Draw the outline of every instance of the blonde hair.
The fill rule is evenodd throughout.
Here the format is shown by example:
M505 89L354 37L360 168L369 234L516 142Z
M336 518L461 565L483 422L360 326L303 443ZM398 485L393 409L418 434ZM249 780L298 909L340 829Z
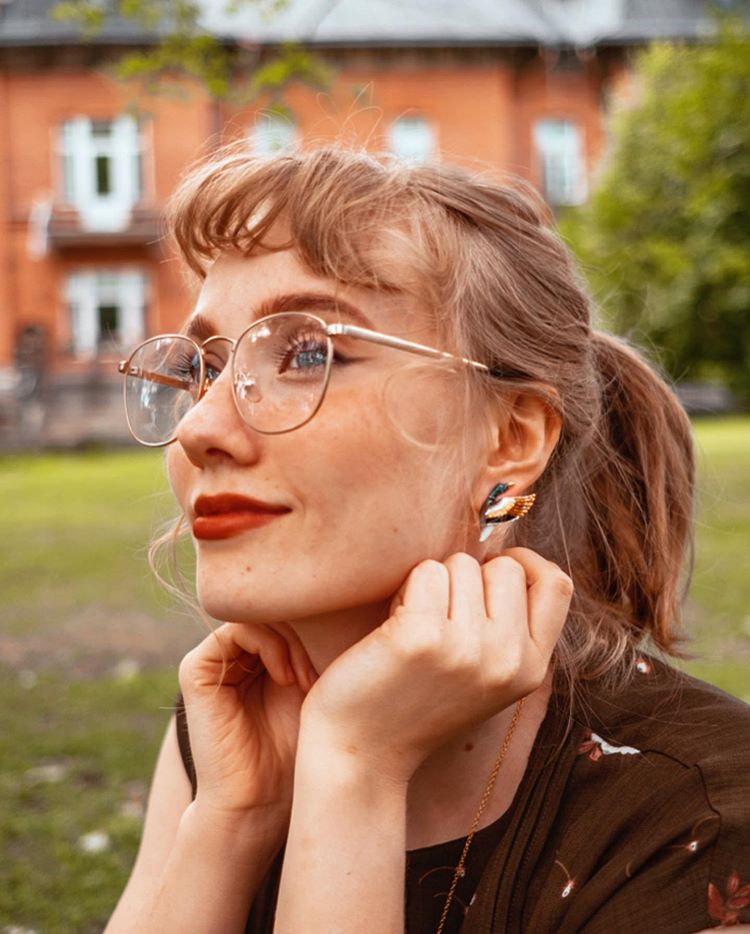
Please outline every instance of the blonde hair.
M562 417L562 436L536 488L537 505L524 520L511 527L506 543L530 547L561 566L574 580L575 592L569 617L556 651L555 664L571 685L578 679L625 677L640 646L678 655L678 624L691 561L694 458L689 421L675 396L658 374L623 340L591 330L592 305L569 251L551 227L549 212L531 188L518 180L500 182L452 166L409 164L332 145L264 160L233 144L190 170L169 203L169 228L188 267L200 277L221 251L248 253L282 223L300 257L313 272L347 284L410 294L429 308L447 348L514 374L511 379L481 380L466 372L467 403L477 426L499 399L520 391L540 394Z

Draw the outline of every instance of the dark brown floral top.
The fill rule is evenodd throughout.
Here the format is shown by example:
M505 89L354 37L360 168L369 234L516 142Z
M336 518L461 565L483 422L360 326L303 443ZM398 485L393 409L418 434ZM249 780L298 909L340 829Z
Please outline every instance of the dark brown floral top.
M538 734L524 776L508 813L476 835L445 931L454 934L614 934L689 934L708 928L750 923L750 708L743 703L644 654L636 661L630 685L613 693L595 685L581 690L572 707L561 692L554 694ZM463 839L408 852L405 886L405 927L408 934L434 933L463 843ZM247 934L271 934L283 851L257 896L247 923ZM196 789L181 697L177 699L178 725L183 761Z

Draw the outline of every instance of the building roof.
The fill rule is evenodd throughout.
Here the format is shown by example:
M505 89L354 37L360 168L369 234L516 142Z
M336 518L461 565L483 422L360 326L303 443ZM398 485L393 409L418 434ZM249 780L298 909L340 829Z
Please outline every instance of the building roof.
M52 18L51 12L59 0L0 0L0 46L15 47L81 43L81 28L75 23L58 21ZM102 44L141 44L155 41L155 33L147 34L143 28L134 22L121 19L112 19L107 21L93 41Z
M416 45L560 45L583 46L637 42L660 38L697 38L711 31L710 3L705 0L533 0L357 0L292 0L273 18L265 17L256 4L244 4L231 17L223 12L220 0L204 0L204 24L213 32L235 40L274 43L293 40L315 45L338 46Z
M226 0L202 0L204 28L228 40L272 45L291 40L319 46L420 46L505 45L586 46L640 42L658 38L698 38L711 32L709 0L520 0L328 0L289 0L277 14L267 16L268 0L240 3L235 13L226 13ZM0 0L0 46L53 45L80 41L80 30L75 24L55 21L49 15L57 0ZM93 40L97 43L132 44L155 40L136 23L125 20L109 20Z

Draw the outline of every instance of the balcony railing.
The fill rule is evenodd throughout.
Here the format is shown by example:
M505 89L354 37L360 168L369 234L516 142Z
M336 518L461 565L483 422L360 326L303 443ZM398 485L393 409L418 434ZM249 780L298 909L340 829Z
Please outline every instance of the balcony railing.
M68 249L99 248L125 246L145 246L157 243L161 234L159 223L159 212L153 208L136 205L131 211L126 224L116 229L99 229L93 230L84 225L77 210L69 206L55 205L51 211L47 225L47 241L50 248L60 251Z

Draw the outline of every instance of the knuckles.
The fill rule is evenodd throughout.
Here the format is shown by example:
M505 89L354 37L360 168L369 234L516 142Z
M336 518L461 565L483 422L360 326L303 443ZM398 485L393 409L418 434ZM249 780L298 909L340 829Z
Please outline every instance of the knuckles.
M435 582L442 582L445 578L445 566L435 559L425 559L415 566L411 574L416 573L428 579L432 579Z
M549 660L521 643L514 643L507 646L504 651L488 663L486 681L501 693L507 692L508 687L512 686L514 695L526 696L539 688L544 682L548 672Z
M557 567L552 582L555 593L560 599L568 601L572 598L575 588L573 581L567 574Z
M488 568L495 572L500 573L525 582L526 577L526 573L522 565L513 558L508 555L501 555L492 559L488 564Z
M443 640L439 627L430 620L405 611L403 607L399 607L396 614L404 625L403 630L393 643L395 651L408 663L414 661L434 661L440 656L443 646Z
M193 684L199 667L200 661L196 654L197 650L195 647L183 657L178 667L178 682L183 692Z
M479 567L479 562L472 556L465 552L456 552L448 557L443 564L452 568L457 572L466 571L471 571Z

